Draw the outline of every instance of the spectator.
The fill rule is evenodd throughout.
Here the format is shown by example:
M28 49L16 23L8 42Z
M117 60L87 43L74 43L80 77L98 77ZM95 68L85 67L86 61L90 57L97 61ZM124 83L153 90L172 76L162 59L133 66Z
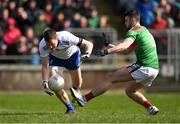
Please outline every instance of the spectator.
M139 0L136 5L136 9L140 12L142 24L147 27L148 27L154 22L155 18L153 12L157 9L158 3L154 0Z
M30 26L26 27L24 32L26 33L24 34L27 39L27 41L28 53L26 54L31 55L32 55L30 61L27 63L32 64L36 64L34 65L39 64L40 64L40 59L38 53L38 46L39 42L37 38L36 36L35 38L35 33L33 29L33 27L28 27Z
M6 7L4 10L3 8L1 12L0 13L0 21L1 19L0 24L0 35L1 37L3 32L1 31L3 31L5 27L5 23L6 21L9 17L9 11ZM0 40L1 40L1 39L0 38Z
M155 20L150 27L150 28L157 29L163 29L167 28L167 21L164 19L163 18L161 13L160 12L156 12L155 15Z
M35 18L40 11L39 7L37 5L36 0L31 0L27 1L26 5L27 3L27 7L25 7L26 9L26 11L28 15L28 17L32 25L36 24L35 23Z
M84 0L84 2L82 6L80 8L80 14L86 17L86 18L90 18L91 16L92 7L94 6L91 5L91 1L89 0Z
M63 11L63 10L65 6L65 0L57 0L57 3L54 7L53 12L54 16L58 13Z
M5 22L9 17L9 12L8 8L5 8L1 10L0 15L0 21L1 19L0 24L2 23L1 27L2 26L3 26Z
M83 28L88 28L88 21L86 17L82 16L80 20L80 27Z
M28 52L27 41L26 37L22 36L17 40L17 48L18 54L23 55L27 55Z
M36 17L36 21L34 26L35 34L37 37L40 37L41 33L48 25L46 21L45 22L45 17L43 13L44 12L40 12Z
M66 29L71 27L71 20L69 19L65 19L63 25L63 30L67 30Z
M24 36L26 37L28 42L33 42L33 41L36 37L35 38L35 33L33 27L29 26L26 26L24 30Z
M6 8L5 8L1 10L0 13L0 21L1 19L0 24L0 55L2 55L6 54L7 46L2 40L3 32L3 31L5 28L5 23L6 21L9 17L9 10Z
M31 25L31 23L28 17L28 15L26 11L25 11L23 7L22 8L21 6L17 8L17 14L15 15L17 15L15 19L16 19L18 26L22 32L24 29L24 27Z
M176 27L180 27L180 0L176 0L172 6L173 6L171 12L171 16L174 20L175 21L175 25Z
M7 4L8 9L9 11L10 17L11 17L15 18L16 16L16 8L17 6L15 1L13 0L9 0Z
M63 10L64 14L66 18L71 18L73 14L74 8L74 4L73 6L74 2L73 4L72 0L66 0L65 4L65 8Z
M52 11L53 7L51 1L47 1L44 6L44 12L45 20L49 25L53 17L53 15Z
M172 7L170 3L166 0L160 0L159 5L157 8L156 12L157 10L157 12L162 14L162 19L163 17L166 21L167 19L167 28L171 28L174 27L174 21L172 17L171 18L171 13Z
M99 26L97 27L102 28L107 28L108 20L106 16L102 16L100 17Z
M27 44L29 52L30 52L33 47L34 43L38 40L36 36L35 37L35 33L33 27L29 26L26 26L24 30L24 36L25 36L27 40Z
M0 55L5 55L6 53L7 47L8 46L1 41L0 42Z
M50 27L56 30L63 30L63 26L64 20L65 16L64 18L64 13L62 12L58 12L57 14L52 21Z
M96 9L94 8L91 12L91 16L88 21L89 21L89 27L92 28L97 28L98 27L99 19L98 13Z
M43 0L45 1L39 0L21 0L23 1L17 0L0 0L0 54L16 55L21 54L27 54L36 55L38 54L37 47L37 40L41 34L40 33L45 27L49 26L57 30L61 30L69 28L87 28L91 27L95 28L99 26L99 23L103 25L100 27L105 27L107 20L102 18L100 23L98 12L92 4L92 0ZM36 62L31 61L31 63L39 63L38 57ZM22 34L23 31L23 36Z
M80 27L80 22L81 16L79 12L75 12L73 15L73 18L71 22L72 27L76 28L79 27Z
M6 23L6 27L3 33L3 39L5 43L9 46L10 46L21 36L21 32L19 28L16 26L16 22L15 19L14 19L10 17L10 18L7 19Z
M4 30L3 31L3 40L6 45L5 47L3 44L3 48L7 48L6 51L3 51L7 54L5 55L18 55L17 46L16 41L17 43L17 40L21 37L21 33L20 29L16 26L16 22L15 19L14 19L10 17L9 17L6 22L6 25ZM13 63L17 61L12 60L8 60L4 62L9 63Z

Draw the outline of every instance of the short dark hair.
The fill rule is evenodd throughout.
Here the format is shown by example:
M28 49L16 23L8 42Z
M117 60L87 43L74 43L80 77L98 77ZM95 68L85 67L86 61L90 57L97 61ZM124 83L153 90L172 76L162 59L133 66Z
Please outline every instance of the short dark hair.
M48 28L49 29L45 29L45 31L43 33L43 37L45 40L45 42L50 42L50 40L56 38L56 31L54 29Z
M127 17L133 18L137 18L138 21L140 21L140 12L139 14L138 10L129 10L131 11L127 11L124 15L124 17L129 16Z

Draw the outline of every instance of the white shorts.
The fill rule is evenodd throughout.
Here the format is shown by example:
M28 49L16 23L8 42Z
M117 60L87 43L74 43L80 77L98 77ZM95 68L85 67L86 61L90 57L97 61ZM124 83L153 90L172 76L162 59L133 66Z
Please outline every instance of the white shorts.
M49 66L49 70L51 71L55 71L57 73L61 73L62 74L64 70L64 67L54 66Z
M131 75L136 82L137 83L139 83L147 87L151 86L153 81L157 76L159 72L159 71L160 70L149 67L139 66L139 67L135 69L130 71ZM129 66L127 67L131 67L133 66ZM135 63L134 65L136 65Z

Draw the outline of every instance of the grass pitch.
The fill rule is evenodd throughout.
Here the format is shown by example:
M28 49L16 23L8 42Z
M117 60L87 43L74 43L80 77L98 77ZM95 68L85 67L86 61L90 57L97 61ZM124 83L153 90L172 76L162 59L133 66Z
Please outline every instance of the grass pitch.
M51 97L45 94L41 93L0 93L0 123L180 123L180 93L146 93L146 95L161 111L155 116L149 116L145 115L145 109L128 98L124 93L115 93L107 93L103 95L98 97L86 104L86 106L82 108L78 107L76 108L77 112L75 114L67 115L63 115L66 109L62 103L58 101L58 99L54 96Z

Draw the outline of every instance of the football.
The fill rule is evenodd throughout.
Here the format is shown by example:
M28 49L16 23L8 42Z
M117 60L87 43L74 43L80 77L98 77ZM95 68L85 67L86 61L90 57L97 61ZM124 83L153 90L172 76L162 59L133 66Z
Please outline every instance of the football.
M55 76L51 76L48 81L48 83L50 90L55 91L53 92L58 92L60 90L64 88L64 81L63 77L56 75Z

